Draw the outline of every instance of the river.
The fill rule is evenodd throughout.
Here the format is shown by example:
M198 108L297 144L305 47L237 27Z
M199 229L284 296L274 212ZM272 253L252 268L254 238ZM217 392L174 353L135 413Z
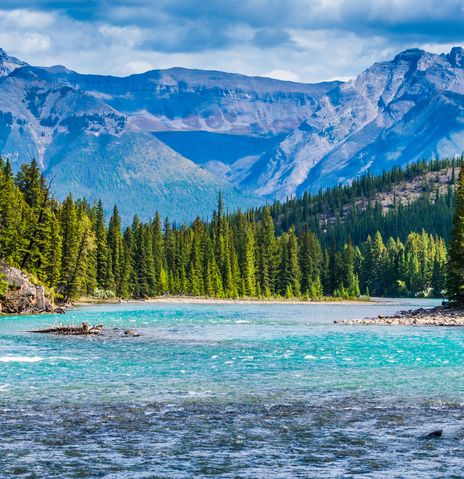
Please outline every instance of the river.
M373 478L464 477L464 328L369 326L334 324L334 320L357 318L392 313L400 309L438 304L427 300L394 300L384 303L360 304L128 304L81 307L63 316L0 317L0 477L73 479L202 478L309 478L358 477ZM131 328L140 331L141 337L64 337L33 334L26 331L59 322L81 323L103 323L106 328ZM435 440L422 437L436 429L444 429L443 437Z

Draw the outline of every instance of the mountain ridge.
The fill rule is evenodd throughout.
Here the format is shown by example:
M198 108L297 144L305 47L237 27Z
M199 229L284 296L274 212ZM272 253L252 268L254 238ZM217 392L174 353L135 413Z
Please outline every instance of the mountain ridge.
M392 60L375 63L348 82L299 83L211 70L199 70L177 67L120 77L78 73L63 66L41 67L31 66L0 49L0 153L11 158L16 169L20 162L36 158L47 176L57 176L57 196L61 198L68 192L94 200L100 198L109 206L123 196L130 204L122 213L127 220L135 208L148 218L157 210L181 221L192 219L194 211L204 215L211 210L218 192L223 191L232 209L274 199L281 199L341 183L347 184L366 171L376 172L409 163L423 157L433 158L458 155L464 150L464 55L462 47L454 47L448 54L434 54L415 48L398 53Z
M190 220L194 214L208 214L220 190L233 207L251 203L249 197L177 153L152 135L142 131L124 115L100 99L65 82L42 76L43 69L22 65L2 78L0 84L0 109L1 113L0 144L3 153L11 159L16 170L22 162L36 158L47 176L55 178L54 191L60 200L69 193L92 200L103 199L109 207L125 198L120 207L124 221L129 223L136 207L144 218L150 218L158 209L163 215L170 211L181 221ZM185 204L194 204L194 210L185 210Z
M464 135L462 126L464 99L464 72L462 68L463 49L455 46L449 54L432 54L419 49L410 49L400 53L391 61L376 63L353 79L328 92L320 101L321 107L283 140L274 150L261 159L261 172L254 172L254 178L248 179L248 185L262 194L280 198L341 183L347 183L367 170L377 172L396 165L400 166L423 157L432 158L459 155L464 149Z

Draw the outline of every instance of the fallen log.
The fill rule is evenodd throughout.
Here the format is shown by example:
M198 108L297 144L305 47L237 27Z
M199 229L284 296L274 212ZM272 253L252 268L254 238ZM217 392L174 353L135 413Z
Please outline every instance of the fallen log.
M28 332L35 333L41 333L61 335L85 335L100 334L103 329L103 325L101 324L90 326L84 321L81 326L75 325L64 325L56 326L49 328L38 330L33 330Z

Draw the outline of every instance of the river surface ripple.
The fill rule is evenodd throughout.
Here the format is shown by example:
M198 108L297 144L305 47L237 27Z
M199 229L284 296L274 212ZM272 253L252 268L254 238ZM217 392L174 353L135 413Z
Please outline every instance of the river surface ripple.
M407 307L431 305L437 302L396 300L388 303L364 305L312 304L303 305L239 304L133 304L79 308L64 316L0 317L0 478L85 478L126 479L149 478L327 478L350 477L373 478L464 477L464 328L448 328L340 325L332 321L391 313ZM134 328L143 334L139 337L62 337L31 334L26 331L59 322L76 323L85 320L92 324L104 323L106 328ZM445 430L441 439L423 439L426 434L435 429Z

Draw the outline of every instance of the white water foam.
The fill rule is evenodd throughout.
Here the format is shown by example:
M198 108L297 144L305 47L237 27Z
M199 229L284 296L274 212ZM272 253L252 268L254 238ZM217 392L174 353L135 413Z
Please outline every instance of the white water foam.
M45 360L45 358L38 356L32 356L28 357L24 356L16 356L10 355L12 356L7 355L9 356L0 356L0 362L18 362L29 363L33 363Z
M8 363L12 362L27 363L34 363L43 361L48 360L67 360L71 361L74 360L78 360L78 358L66 356L52 356L47 358L39 356L28 356L8 355L0 356L0 362Z

